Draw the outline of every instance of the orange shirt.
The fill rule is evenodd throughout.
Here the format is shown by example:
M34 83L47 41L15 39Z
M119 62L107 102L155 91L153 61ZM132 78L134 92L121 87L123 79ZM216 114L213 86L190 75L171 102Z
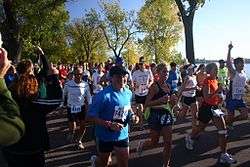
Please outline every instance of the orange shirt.
M204 82L204 86L207 86L208 88L208 90L209 94L213 94L217 91L218 87L218 81L216 79L212 79L209 77L205 79ZM221 100L217 94L213 95L212 97L208 98L204 98L204 100L205 104L214 105L218 105L221 101Z
M207 74L205 73L199 73L196 75L197 83L198 81L198 86L202 87L204 83L204 81L207 77Z

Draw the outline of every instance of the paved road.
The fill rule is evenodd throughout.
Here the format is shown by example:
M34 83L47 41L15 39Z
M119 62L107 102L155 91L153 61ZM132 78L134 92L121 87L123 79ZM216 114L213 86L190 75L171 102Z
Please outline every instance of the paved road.
M65 112L61 111L55 111L48 116L48 127L50 135L51 145L52 149L47 153L46 157L47 167L86 167L91 165L89 160L91 155L95 154L95 145L91 137L93 134L93 129L90 125L87 129L87 133L84 142L86 149L84 150L78 150L73 144L69 144L65 141L65 137L68 130L67 125L67 120L65 117ZM185 121L174 126L173 137L172 160L172 167L215 167L218 155L219 155L219 149L217 146L217 132L214 126L211 125L206 128L206 132L202 134L196 144L195 150L191 152L184 149L184 137L187 132L190 132L191 125L189 117ZM250 167L250 122L248 121L235 122L234 131L229 133L229 152L233 154L238 161L237 165L231 165L234 167ZM141 131L138 127L133 127L130 134L130 152L131 152L129 164L130 167L137 167L141 166L146 167L162 167L162 138L160 141L158 147L143 152L142 156L139 158L135 151L137 144L139 140L145 140L148 134L148 130Z

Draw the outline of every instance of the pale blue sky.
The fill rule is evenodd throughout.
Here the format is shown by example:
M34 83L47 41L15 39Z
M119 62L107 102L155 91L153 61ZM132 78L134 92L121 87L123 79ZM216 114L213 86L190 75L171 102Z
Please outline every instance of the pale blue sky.
M217 59L226 59L227 47L228 44L231 40L235 46L232 52L233 57L239 57L250 58L250 25L249 16L250 0L207 0L207 3L201 8L197 12L195 16L194 23L194 34L195 56L196 58ZM69 9L71 18L72 19L82 16L84 9L97 8L98 10L98 0L75 0L67 4L67 8ZM138 11L143 4L144 4L144 0L121 0L121 6L127 10L134 9ZM184 53L184 38L177 47L180 52Z

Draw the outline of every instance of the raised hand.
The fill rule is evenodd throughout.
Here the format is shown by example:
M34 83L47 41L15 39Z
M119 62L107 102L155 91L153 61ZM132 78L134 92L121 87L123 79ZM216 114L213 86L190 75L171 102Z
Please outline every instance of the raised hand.
M0 78L4 78L4 77L11 65L11 61L8 60L7 55L7 51L5 49L1 48L0 49Z
M228 47L230 51L233 47L233 45L231 41L230 44L229 43Z

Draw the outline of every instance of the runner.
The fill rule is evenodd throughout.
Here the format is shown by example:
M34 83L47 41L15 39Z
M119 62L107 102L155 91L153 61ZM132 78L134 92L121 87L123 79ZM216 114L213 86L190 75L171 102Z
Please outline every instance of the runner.
M84 147L82 143L82 139L85 133L85 118L89 103L91 98L89 86L87 82L82 81L83 69L78 67L75 71L74 74L75 76L73 80L68 81L65 85L64 89L64 93L65 101L67 101L67 112L69 123L69 134L67 138L68 141L72 142L74 140L73 139L77 138L77 140L79 148L84 149ZM76 124L78 120L79 122L80 128L78 132L79 133L75 133L76 129Z
M151 71L145 68L144 59L143 57L140 57L140 61L138 65L139 67L139 69L133 72L132 75L133 84L132 84L134 92L133 92L135 96L135 102L137 106L138 110L138 111L142 111L139 116L140 116L140 128L143 129L143 114L142 114L146 98L147 94L148 94L149 88L152 84L154 80L153 75Z
M190 64L187 68L187 74L188 74L184 80L184 81L179 91L179 99L181 94L182 109L181 107L180 111L178 115L178 118L184 118L186 115L187 111L190 111L192 115L192 130L195 128L197 120L196 115L198 110L198 106L196 98L197 82L196 77L194 74L194 70L196 66L192 64Z
M95 96L89 110L88 115L92 121L93 120L96 125L96 139L98 151L98 157L96 158L92 157L92 166L104 167L108 166L108 161L111 154L114 150L117 158L117 162L119 167L128 167L129 149L128 122L131 117L133 121L138 122L138 117L132 114L131 107L132 93L129 89L125 87L127 77L125 76L127 72L125 68L120 66L115 66L110 69L109 74L111 78L111 84L105 88Z
M228 111L228 115L226 121L229 126L230 129L232 129L233 122L248 119L248 115L249 109L246 105L243 99L243 97L245 93L245 89L247 89L247 79L246 74L244 71L244 59L242 58L238 58L234 59L234 63L235 69L233 68L231 60L231 51L233 47L233 45L229 43L228 49L227 66L229 71L230 77L230 84L229 93L227 94L226 107ZM241 114L235 117L235 110L239 110L240 113Z
M96 72L94 72L93 76L92 74L93 88L93 93L96 94L103 89L103 88L100 82L103 75L104 75L103 70L102 64L100 63L97 67Z
M146 69L145 68L144 60L142 58L141 61L139 63L139 70L134 71L132 75L133 84L134 88L135 98L137 104L145 104L146 97L148 93L149 89L153 82L153 76L151 71Z
M164 145L163 157L164 163L164 167L169 167L170 159L171 155L172 135L172 129L173 119L169 109L166 108L166 103L167 105L170 101L170 92L171 92L170 88L166 82L165 82L167 78L168 72L166 64L161 64L157 65L156 70L157 75L158 73L159 79L160 80L154 82L150 88L149 89L149 93L146 99L145 107L150 107L150 114L148 120L148 121L150 132L149 134L150 140L143 141L139 141L139 143L137 149L139 155L141 154L143 149L148 149L154 147L158 144L161 133L163 135Z
M218 80L219 84L220 84L225 87L228 85L228 70L226 66L225 68L225 62L222 58L220 61L219 59L219 65L218 76Z
M202 90L203 87L204 81L207 77L207 74L205 70L205 66L204 64L200 64L197 70L196 75L198 88L196 94L196 95L198 102L199 107L202 103L203 100L202 93L203 95Z
M211 119L218 130L219 139L219 145L221 149L221 153L218 162L224 164L232 164L236 162L232 157L231 155L227 153L227 142L226 137L227 133L226 126L224 118L224 114L220 109L218 106L222 101L219 94L223 91L223 87L218 87L217 75L218 69L217 65L215 63L211 63L206 66L206 70L209 75L209 77L204 81L203 90L203 94L204 100L198 114L199 125L194 129L190 135L186 136L185 140L186 144L186 148L189 150L193 150L194 139L203 131L210 121Z
M177 68L177 64L173 62L170 63L170 68L171 68L169 72L169 75L166 81L166 83L170 85L171 87L172 94L178 92L178 83L179 83L181 79L180 80L180 75Z

